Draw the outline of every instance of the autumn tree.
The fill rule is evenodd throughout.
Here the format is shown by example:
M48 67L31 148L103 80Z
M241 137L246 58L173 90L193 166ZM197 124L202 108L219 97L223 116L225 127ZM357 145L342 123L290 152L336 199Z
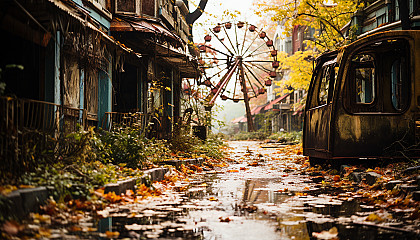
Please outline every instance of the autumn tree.
M307 51L298 51L294 54L290 56L283 52L279 53L278 57L282 71L283 73L289 75L281 81L275 84L282 86L279 91L285 92L289 92L294 89L299 90L303 90L307 91L310 83L313 70L313 61L312 63L314 53L311 49Z
M341 30L350 20L352 15L357 9L361 8L365 5L362 1L354 0L334 0L330 1L320 0L254 0L258 8L257 14L264 15L270 14L273 21L283 21L287 32L291 32L294 26L307 26L316 30L312 43L307 43L311 46L314 46L321 51L336 49L346 43L345 38Z

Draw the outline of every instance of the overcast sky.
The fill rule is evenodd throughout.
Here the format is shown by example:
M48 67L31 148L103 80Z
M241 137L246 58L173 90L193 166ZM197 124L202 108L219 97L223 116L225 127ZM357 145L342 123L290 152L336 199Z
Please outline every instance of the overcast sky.
M202 41L203 32L203 28L207 29L215 25L218 21L215 16L222 16L224 11L227 10L231 12L237 11L241 13L240 17L238 17L238 20L254 23L257 19L253 12L252 0L208 0L208 2L205 9L205 13L197 20L195 25L193 29L193 34L195 42ZM191 11L195 10L195 6L199 5L199 0L190 0L190 9Z

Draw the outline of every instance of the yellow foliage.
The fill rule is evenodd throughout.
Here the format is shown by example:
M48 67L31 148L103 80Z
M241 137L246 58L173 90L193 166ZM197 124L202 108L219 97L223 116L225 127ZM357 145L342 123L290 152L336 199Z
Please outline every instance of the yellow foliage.
M271 15L273 21L283 21L287 32L290 33L294 26L307 26L317 30L315 36L314 42L308 42L309 45L315 46L322 51L335 49L345 44L343 35L340 30L349 22L353 13L364 6L361 1L349 0L335 0L331 1L317 0L305 0L301 1L281 0L254 0L258 10L255 12L261 16L269 14Z
M278 58L280 62L280 65L283 70L284 71L289 73L288 77L283 80L276 83L282 87L279 89L286 89L282 91L288 91L285 87L291 87L296 90L303 90L307 91L310 83L313 70L313 64L311 60L316 53L310 50L308 51L298 51L294 54L288 57L286 53L280 51Z

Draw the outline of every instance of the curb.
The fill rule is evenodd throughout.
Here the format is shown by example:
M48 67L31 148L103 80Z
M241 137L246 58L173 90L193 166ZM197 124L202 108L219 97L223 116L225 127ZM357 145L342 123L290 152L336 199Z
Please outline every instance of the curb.
M171 160L162 162L163 164L175 166L177 168L181 167L182 164L187 165L185 164L202 165L204 161L204 158L200 157L200 158L191 159L181 160Z
M42 187L19 189L14 191L7 195L6 198L10 203L9 208L5 213L19 218L23 218L32 212L39 212L41 205L45 204L50 195L52 189L44 186ZM163 180L165 175L169 170L169 168L161 167L143 171L143 176L139 178L131 178L114 183L106 184L105 187L104 193L114 192L118 195L124 193L128 190L135 190L137 180L146 185L150 184L151 182ZM196 159L176 160L164 161L163 164L175 166L177 169L183 164L189 164L200 165L204 162L204 158L194 158Z
M9 210L9 214L18 218L22 218L26 216L31 212L38 212L41 205L45 203L49 196L49 191L47 187L35 187L37 188L32 188L20 189L12 192L5 197L10 201Z
M112 183L105 185L105 188L104 193L115 192L115 194L120 195L118 194L124 193L128 190L135 190L136 183L138 179L140 179L141 183L143 183L147 185L148 183L156 181L160 181L164 179L164 175L170 170L167 168L153 168L155 169L146 170L142 172L144 173L142 177L138 178L132 178L120 181L116 183Z

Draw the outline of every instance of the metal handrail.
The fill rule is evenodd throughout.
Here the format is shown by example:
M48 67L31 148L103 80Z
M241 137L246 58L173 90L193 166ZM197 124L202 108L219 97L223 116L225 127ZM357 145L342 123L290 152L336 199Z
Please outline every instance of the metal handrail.
M31 142L35 142L40 149L46 148L46 143L42 143L37 142L40 136L49 136L55 138L61 134L66 134L80 130L78 126L85 126L86 116L83 109L60 105L53 103L36 100L6 97L0 97L0 161L12 161L10 160L20 161L26 157L25 153Z

